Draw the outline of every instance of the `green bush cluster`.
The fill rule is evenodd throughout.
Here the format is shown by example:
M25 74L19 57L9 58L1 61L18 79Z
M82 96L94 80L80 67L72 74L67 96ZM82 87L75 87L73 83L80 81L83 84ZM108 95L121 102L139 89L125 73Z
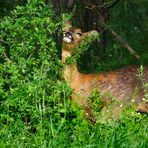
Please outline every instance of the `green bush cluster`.
M69 97L71 93L70 89L61 79L61 72L63 66L58 55L58 47L55 41L55 33L60 32L61 24L54 14L51 7L46 5L42 1L38 1L30 2L28 0L28 4L25 6L19 6L13 11L11 16L5 17L1 20L0 49L0 102L0 122L1 126L0 130L1 134L1 140L4 135L10 136L12 138L17 135L19 138L19 133L25 132L29 134L38 134L43 137L47 134L52 137L54 136L55 132L54 130L57 129L56 134L62 128L64 124L72 119L76 118L75 112L70 105L70 101Z
M19 6L13 11L11 15L1 19L0 46L0 147L40 147L38 148L47 147L127 147L140 147L142 148L147 147L147 117L144 115L133 115L129 114L121 120L118 120L114 122L106 122L102 120L98 120L94 126L90 125L88 121L84 119L82 110L70 101L70 96L72 91L61 78L63 66L59 57L60 47L55 40L62 24L60 18L55 15L51 6L44 4L43 0L39 0L29 1L25 6ZM94 97L100 98L100 96L94 94Z

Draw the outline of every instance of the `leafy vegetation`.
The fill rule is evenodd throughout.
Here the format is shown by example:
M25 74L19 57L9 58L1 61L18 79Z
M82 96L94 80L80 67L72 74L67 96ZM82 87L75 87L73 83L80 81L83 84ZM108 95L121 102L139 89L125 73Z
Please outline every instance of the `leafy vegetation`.
M148 119L146 115L137 114L131 109L125 112L121 119L105 121L98 115L98 120L92 127L87 120L83 118L83 113L81 109L71 102L70 97L72 91L61 78L63 67L59 56L61 51L59 44L56 41L57 31L59 36L61 31L61 19L53 13L53 8L49 5L45 5L42 0L36 0L34 1L29 1L25 6L18 6L13 10L12 14L1 18L0 47L0 147L37 147L41 148L50 147L58 147L62 148L67 147L99 147L103 148L110 147L123 147L144 148L148 147ZM94 97L101 98L98 95L94 94Z

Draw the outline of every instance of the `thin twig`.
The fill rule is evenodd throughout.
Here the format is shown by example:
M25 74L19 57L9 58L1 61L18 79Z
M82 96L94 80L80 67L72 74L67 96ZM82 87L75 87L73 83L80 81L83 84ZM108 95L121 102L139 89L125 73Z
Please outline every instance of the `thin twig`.
M83 0L84 4L85 4L87 9L101 8L110 8L116 5L120 0L111 1L98 5L93 4L85 1L86 0Z
M119 35L113 30L109 27L106 27L107 30L115 37L118 42L132 54L133 54L139 61L140 57L132 47Z
M9 44L7 42L1 39L0 38L0 42L7 44Z

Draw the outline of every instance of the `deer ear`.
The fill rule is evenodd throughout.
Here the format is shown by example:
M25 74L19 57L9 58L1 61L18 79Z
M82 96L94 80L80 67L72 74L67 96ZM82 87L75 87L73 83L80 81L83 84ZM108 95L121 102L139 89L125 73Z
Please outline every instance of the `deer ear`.
M65 25L64 23L63 30L64 31L65 31L70 28L72 27L72 21L67 21Z
M67 21L66 26L67 27L72 27L72 21Z

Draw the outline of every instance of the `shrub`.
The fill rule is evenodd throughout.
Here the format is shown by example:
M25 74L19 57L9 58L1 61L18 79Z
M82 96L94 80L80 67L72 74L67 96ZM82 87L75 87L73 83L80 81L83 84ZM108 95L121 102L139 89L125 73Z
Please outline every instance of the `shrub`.
M43 0L39 0L29 1L25 6L19 6L12 12L11 16L4 17L1 21L0 43L0 140L0 147L78 147L126 147L130 146L137 147L146 147L147 130L147 117L145 116L128 116L121 121L114 122L111 124L98 120L94 127L90 127L87 121L83 117L83 113L81 109L72 104L69 98L72 91L61 79L61 73L63 66L59 57L60 50L59 42L55 42L57 32L60 32L61 24L60 18L57 18L52 10L52 7L44 4ZM101 99L103 98L94 92L94 97ZM95 105L93 109L98 109Z
M1 20L0 49L0 101L1 99L0 108L1 112L0 117L1 129L0 129L3 134L8 136L10 134L11 139L17 133L23 132L25 130L31 134L41 134L43 137L47 134L52 137L56 129L60 130L61 127L67 122L69 114L70 111L69 106L70 106L68 98L71 92L69 88L64 82L60 81L61 77L61 71L63 67L58 56L59 51L58 50L59 48L55 41L55 36L59 31L60 33L61 23L59 22L59 18L56 18L53 11L51 6L47 6L41 1L30 1L24 6L19 6L13 11L11 16L5 17ZM6 129L9 129L7 134Z

